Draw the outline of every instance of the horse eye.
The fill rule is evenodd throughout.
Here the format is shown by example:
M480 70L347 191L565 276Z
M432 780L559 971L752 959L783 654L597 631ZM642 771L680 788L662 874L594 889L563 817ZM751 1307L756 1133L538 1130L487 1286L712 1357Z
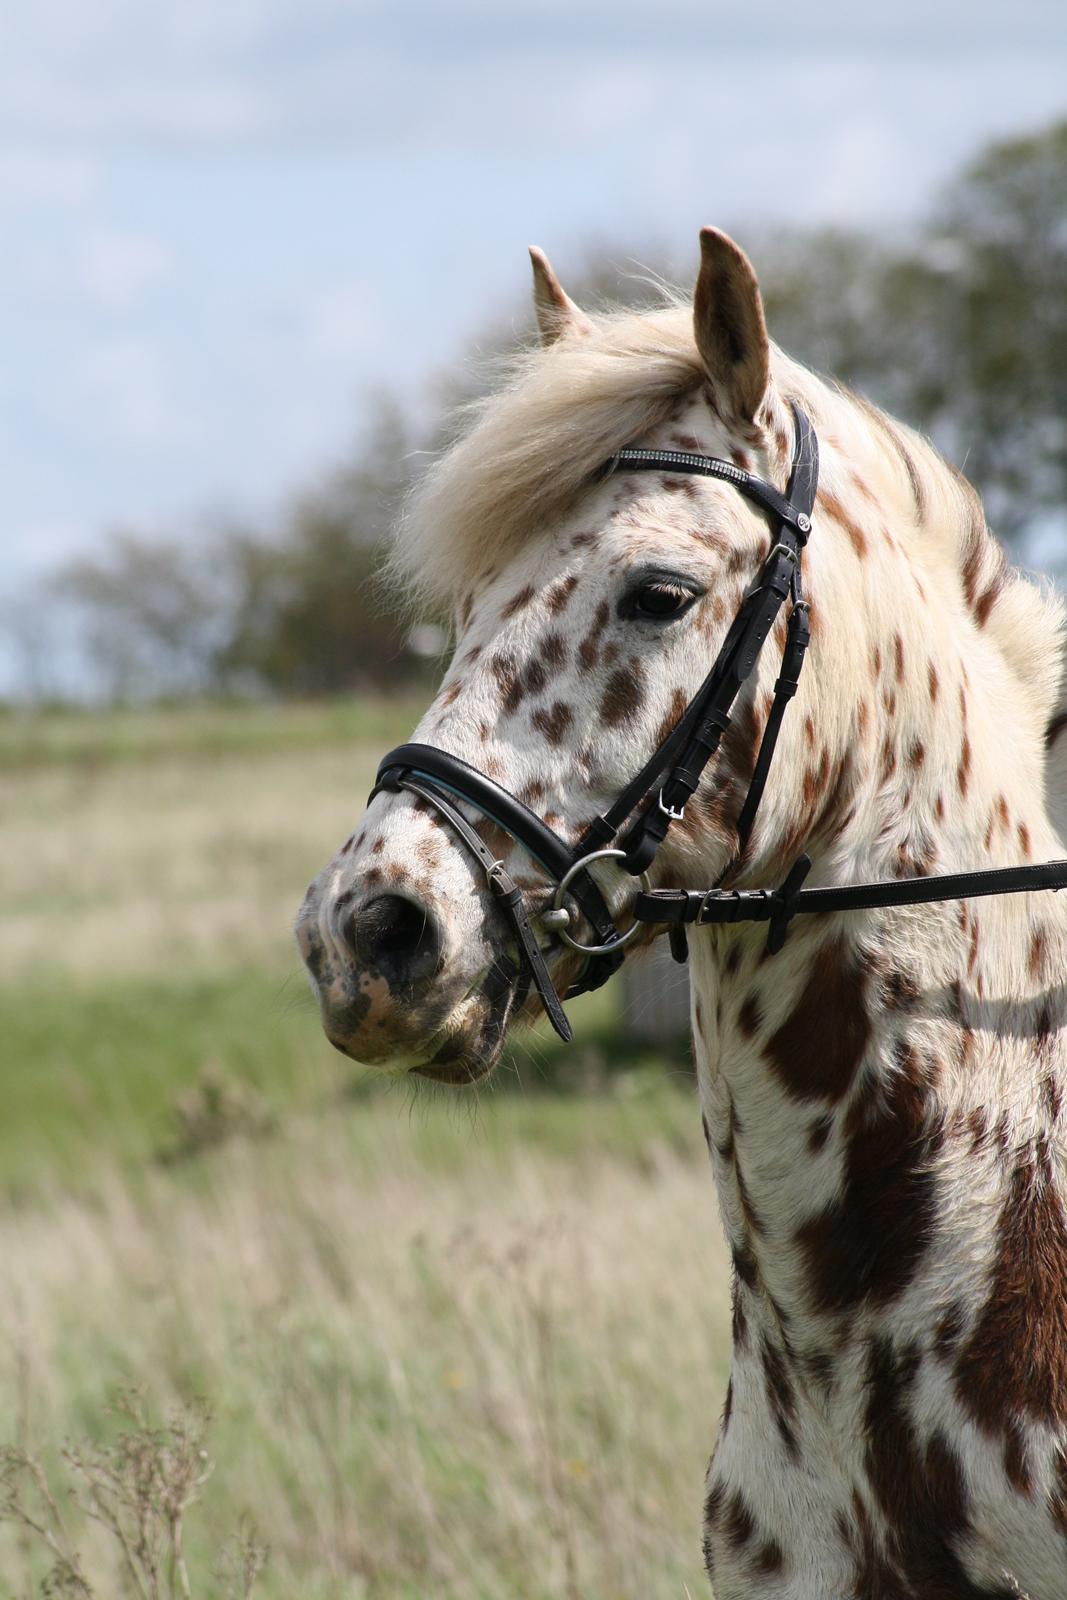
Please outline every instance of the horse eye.
M647 581L631 592L626 598L621 609L623 615L633 618L663 621L681 616L691 605L697 597L690 589L681 585L658 580Z

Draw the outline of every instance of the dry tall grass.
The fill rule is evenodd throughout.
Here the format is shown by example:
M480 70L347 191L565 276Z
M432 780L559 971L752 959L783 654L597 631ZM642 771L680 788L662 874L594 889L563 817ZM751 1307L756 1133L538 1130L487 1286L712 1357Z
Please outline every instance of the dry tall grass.
M305 884L347 836L362 810L376 764L370 751L326 747L290 752L223 755L195 762L165 754L150 762L42 767L0 779L0 824L4 833L3 913L0 917L0 969L10 980L45 968L84 984L110 973L131 976L267 962L293 965L290 930Z
M214 1408L217 1469L187 1536L191 1570L211 1566L208 1553L249 1513L272 1549L257 1595L315 1600L368 1597L456 1600L678 1600L702 1592L698 1541L702 1476L723 1384L727 1348L725 1274L706 1163L684 1136L641 1144L639 1104L574 1102L584 1148L565 1157L524 1137L492 1138L447 1107L414 1111L415 1128L397 1098L330 1119L307 1118L274 1143L236 1145L185 1170L148 1173L134 1188L113 1180L90 1202L58 1199L54 1209L0 1219L5 1281L0 1333L8 1359L0 1405L29 1445L52 1459L63 1436L97 1428L116 1389L139 1384L158 1410L202 1394ZM74 1528L86 1571L101 1596L122 1594L119 1555L101 1529L84 1520ZM34 1567L11 1530L0 1529L0 1572L11 1594L29 1595Z
M200 1396L215 1415L206 1446L217 1462L182 1530L193 1600L222 1600L215 1557L247 1516L272 1551L254 1600L681 1600L706 1593L699 1553L702 1476L725 1380L727 1271L692 1097L645 1071L598 1097L430 1096L345 1099L345 1068L322 1040L288 934L304 886L359 816L377 754L404 733L371 707L362 739L311 707L283 714L280 744L269 711L64 722L0 734L0 822L5 836L0 934L0 1193L23 1197L0 1206L0 1437L39 1457L97 1600L129 1594L115 1538L71 1503L62 1441L90 1439L89 1461L116 1439L110 1408L119 1392L137 1388L155 1419ZM0 1523L0 1597L30 1600L51 1560L41 1544ZM191 1037L212 1075L194 1089ZM188 1157L238 1127L251 1133ZM162 1142L178 1160L154 1161Z

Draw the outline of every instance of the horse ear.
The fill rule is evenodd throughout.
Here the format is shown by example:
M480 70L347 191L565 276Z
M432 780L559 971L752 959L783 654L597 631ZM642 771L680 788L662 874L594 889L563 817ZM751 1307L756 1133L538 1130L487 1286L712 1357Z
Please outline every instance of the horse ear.
M770 355L761 295L753 268L742 250L725 233L706 227L700 232L701 262L694 298L694 329L697 348L706 369L717 404L724 417L753 422L769 385Z
M593 331L593 324L565 292L544 252L534 245L529 249L533 270L533 288L535 311L542 344L548 346L565 334L584 336Z

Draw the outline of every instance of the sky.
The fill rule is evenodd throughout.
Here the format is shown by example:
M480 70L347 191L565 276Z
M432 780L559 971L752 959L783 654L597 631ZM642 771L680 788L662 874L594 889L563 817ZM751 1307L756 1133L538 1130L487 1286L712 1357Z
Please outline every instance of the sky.
M1042 0L898 1L891 10L818 0L802 6L771 0L728 8L714 0L539 0L392 0L188 0L171 7L139 0L0 0L0 600L16 600L59 561L94 549L114 526L179 533L216 514L262 516L339 459L385 389L417 396L491 319L509 316L527 291L529 242L545 246L562 275L585 264L592 239L625 271L632 252L694 256L701 224L723 224L736 234L780 221L900 228L935 205L939 186L981 143L1067 114L1067 7Z

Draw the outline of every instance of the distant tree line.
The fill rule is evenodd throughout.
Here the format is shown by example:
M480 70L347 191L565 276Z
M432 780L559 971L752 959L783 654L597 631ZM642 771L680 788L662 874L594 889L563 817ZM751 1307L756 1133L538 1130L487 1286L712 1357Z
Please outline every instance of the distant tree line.
M983 492L993 527L1022 554L1057 566L1067 528L1067 130L1067 120L1038 134L993 145L955 178L924 225L899 238L836 230L776 232L743 239L762 279L771 333L782 346L820 371L839 377L931 435ZM366 686L392 687L426 670L423 656L434 647L431 633L412 644L409 621L396 614L373 579L383 540L410 483L415 459L445 440L449 406L478 387L466 368L441 391L441 419L428 436L395 403L383 404L346 465L291 502L272 529L231 525L191 538L163 540L130 530L115 532L101 554L71 562L54 577L53 592L73 609L99 681L117 697L210 693L320 696ZM578 301L648 304L658 296L651 275L619 280L602 262L617 252L566 283ZM685 282L690 273L676 263L649 262L665 278ZM479 349L501 349L515 338L487 329Z

